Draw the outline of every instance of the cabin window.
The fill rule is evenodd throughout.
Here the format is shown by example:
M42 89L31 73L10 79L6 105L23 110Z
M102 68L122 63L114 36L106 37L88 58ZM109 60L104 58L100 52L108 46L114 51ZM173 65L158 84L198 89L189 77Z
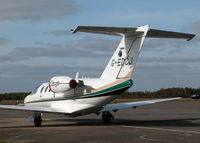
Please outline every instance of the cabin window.
M47 92L48 86L45 88L45 92Z
M42 93L44 88L43 86L40 91L40 93Z

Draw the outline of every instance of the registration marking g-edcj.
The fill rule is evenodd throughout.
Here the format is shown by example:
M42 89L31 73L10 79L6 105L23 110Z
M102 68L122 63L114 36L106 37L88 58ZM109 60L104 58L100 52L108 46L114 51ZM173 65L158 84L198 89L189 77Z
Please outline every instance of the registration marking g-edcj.
M132 65L133 59L133 57L130 58L126 57L128 58L123 58L113 59L111 63L112 68L114 66L121 66L128 65Z

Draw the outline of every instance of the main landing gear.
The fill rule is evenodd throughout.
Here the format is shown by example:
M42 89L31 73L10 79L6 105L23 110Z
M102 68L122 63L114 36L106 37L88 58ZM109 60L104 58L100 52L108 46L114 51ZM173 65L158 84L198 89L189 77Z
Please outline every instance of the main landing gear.
M34 118L34 123L35 127L40 127L42 122L42 120L41 113L35 113Z
M103 112L102 115L102 121L103 119L104 123L108 123L107 124L111 122L112 119L113 121L114 117L109 111L105 111L107 112Z

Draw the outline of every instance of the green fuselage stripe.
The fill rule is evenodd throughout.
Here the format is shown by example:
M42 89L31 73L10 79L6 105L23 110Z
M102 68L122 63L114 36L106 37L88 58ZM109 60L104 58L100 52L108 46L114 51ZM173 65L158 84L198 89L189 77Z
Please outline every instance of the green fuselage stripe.
M78 99L86 97L92 97L102 95L109 93L113 91L116 91L124 88L131 87L133 85L133 81L132 80L128 80L123 82L108 88L95 92L87 94L80 95L76 96L64 97L53 98L47 99L42 99L34 101L28 102L29 103L33 103L42 102L51 101L66 100L74 99Z

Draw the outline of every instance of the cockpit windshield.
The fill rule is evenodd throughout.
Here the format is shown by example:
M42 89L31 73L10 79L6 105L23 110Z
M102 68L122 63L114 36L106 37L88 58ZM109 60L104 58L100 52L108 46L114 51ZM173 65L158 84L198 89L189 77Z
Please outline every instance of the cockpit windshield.
M31 94L35 94L40 86L39 84L31 93Z

